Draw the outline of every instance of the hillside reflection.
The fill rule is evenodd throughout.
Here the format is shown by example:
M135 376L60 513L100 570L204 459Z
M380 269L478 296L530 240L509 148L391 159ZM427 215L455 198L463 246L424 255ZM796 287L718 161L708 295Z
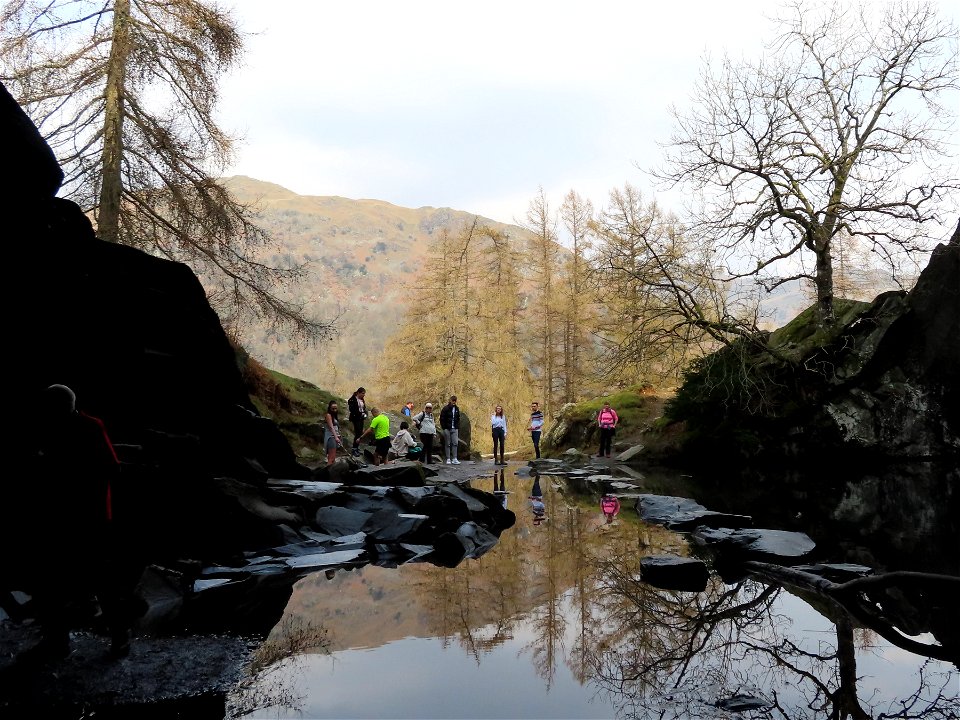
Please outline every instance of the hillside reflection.
M502 492L508 507L517 512L517 523L489 554L451 569L422 563L394 569L373 566L306 578L296 586L285 616L269 642L285 642L282 627L310 627L323 630L323 647L301 648L299 657L315 657L287 677L299 687L276 694L301 698L296 708L278 700L267 712L234 712L252 717L327 716L596 717L715 718L740 710L740 717L957 718L960 714L957 667L903 652L855 624L821 599L793 594L776 585L748 579L728 585L714 576L702 594L655 589L639 580L642 556L691 552L684 536L641 522L627 500L620 515L609 525L598 507L600 492L572 494L562 481L544 476L539 482L545 508L541 518L532 510L533 479L493 473L472 483L481 489ZM509 710L501 709L502 694L477 691L472 700L464 683L452 686L444 666L453 664L451 650L471 660L476 684L483 686L487 677L532 672L541 685L511 695ZM432 679L431 696L402 700L390 694L409 675ZM369 682L373 655L388 648L404 657L395 679L379 665L373 688ZM354 662L363 697L351 696L349 712L333 698L351 686ZM433 639L442 649L437 660L413 639ZM341 665L327 678L319 661L326 656ZM552 707L545 701L555 695L577 699ZM460 697L459 711L442 704L444 697Z

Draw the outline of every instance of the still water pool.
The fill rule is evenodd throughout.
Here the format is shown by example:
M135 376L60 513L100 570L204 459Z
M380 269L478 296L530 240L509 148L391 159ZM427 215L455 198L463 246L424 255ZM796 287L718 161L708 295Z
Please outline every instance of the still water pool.
M908 652L841 616L824 600L752 579L725 583L715 576L702 594L657 589L640 581L639 560L646 555L693 554L686 536L641 521L627 498L618 517L608 524L599 508L600 489L574 492L562 478L541 477L546 519L535 518L528 501L533 479L494 472L471 483L487 491L503 485L507 505L517 513L517 522L485 556L447 569L420 562L395 568L372 566L305 577L294 589L283 618L261 650L257 670L229 700L230 716L252 718L776 718L868 717L960 718L960 677L954 665Z

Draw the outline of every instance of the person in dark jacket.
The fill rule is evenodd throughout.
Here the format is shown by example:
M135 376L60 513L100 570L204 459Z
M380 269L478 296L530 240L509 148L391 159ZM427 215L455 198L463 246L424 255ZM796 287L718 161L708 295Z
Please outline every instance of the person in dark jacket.
M348 419L352 424L354 433L354 437L351 454L356 457L360 455L360 438L364 431L364 424L367 417L367 412L365 402L365 387L359 387L351 396L348 400Z
M119 460L102 421L77 409L75 393L66 385L54 384L45 389L41 401L42 414L38 446L38 487L42 487L47 501L47 523L69 542L69 555L56 571L43 574L32 591L41 633L41 642L20 655L17 662L63 658L69 653L71 617L95 595L111 636L110 656L121 657L128 653L132 582L128 569L120 561L125 550L114 530L113 489L120 472Z
M446 460L446 464L460 464L458 457L458 445L460 420L461 412L457 405L457 397L451 394L448 404L440 411L440 421L441 429L444 434L444 447Z

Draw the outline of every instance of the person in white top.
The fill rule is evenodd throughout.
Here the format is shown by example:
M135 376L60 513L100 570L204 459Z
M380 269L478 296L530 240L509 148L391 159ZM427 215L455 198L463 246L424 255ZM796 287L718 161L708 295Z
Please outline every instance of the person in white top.
M491 418L491 424L493 444L494 465L506 465L504 457L504 450L505 438L507 430L507 423L502 406L497 405ZM497 450L499 446L499 462L497 456Z
M409 457L412 449L418 447L417 442L409 431L409 425L406 421L402 421L400 426L400 430L396 433L391 443L391 452L394 459L405 458ZM418 457L420 453L415 453Z
M424 405L424 410L412 417L413 423L419 430L419 439L423 448L423 460L424 464L428 464L432 462L432 455L434 439L437 427L433 412L433 404L429 402Z

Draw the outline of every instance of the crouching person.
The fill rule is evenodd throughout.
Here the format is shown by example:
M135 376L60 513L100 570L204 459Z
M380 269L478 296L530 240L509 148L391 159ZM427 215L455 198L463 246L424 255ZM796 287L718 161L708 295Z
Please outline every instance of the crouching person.
M422 456L422 451L410 432L408 422L404 421L400 424L400 429L394 437L391 443L390 455L391 459L402 459L419 460Z

